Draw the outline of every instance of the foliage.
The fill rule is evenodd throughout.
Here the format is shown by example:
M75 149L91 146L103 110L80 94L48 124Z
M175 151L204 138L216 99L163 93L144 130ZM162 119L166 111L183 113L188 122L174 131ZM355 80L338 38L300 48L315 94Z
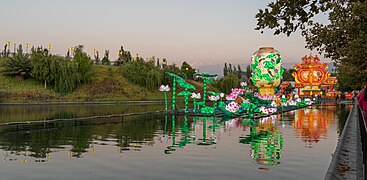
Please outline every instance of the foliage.
M102 65L111 65L111 63L109 59L109 50L105 50L105 54L102 60L101 61Z
M31 57L33 66L32 74L34 78L42 81L53 89L57 92L63 94L71 93L77 86L83 83L87 83L91 81L93 74L93 68L91 60L82 49L82 46L75 47L74 61L68 58L54 55L49 55L47 49L37 48L39 49L32 49L32 53Z
M193 75L195 74L196 69L194 69L185 61L184 61L181 66L181 74L185 74L187 79L193 79Z
M92 79L93 75L93 62L86 52L83 51L83 47L84 46L80 45L76 47L75 48L74 56L74 60L78 65L78 72L80 75L80 82L83 83L90 83Z
M126 51L122 48L124 47L122 45L120 51L119 49L118 57L117 61L113 64L116 66L119 66L123 64L128 63L134 59L132 57L130 51Z
M24 79L30 77L31 71L32 71L32 67L30 59L28 54L24 54L23 51L22 46L21 44L17 50L17 54L16 52L12 57L9 57L5 58L5 63L4 61L1 65L3 69L1 71L3 74L11 76L15 76L19 78Z
M57 92L62 94L66 94L71 92L80 84L81 80L81 74L78 73L78 65L75 61L71 61L67 59L60 56L49 55L35 61L34 62L34 68L32 73L35 78L39 80L43 81L51 87Z
M295 81L295 79L292 75L293 72L295 72L297 71L291 68L289 69L284 68L283 79L283 81Z
M100 64L101 62L99 61L101 61L99 57L99 53L100 52L96 51L94 56L95 62L95 64Z
M338 75L339 88L354 89L360 87L367 82L367 56L365 56L367 40L367 1L363 0L309 0L299 1L278 0L278 1L269 3L267 8L258 12L256 16L258 23L255 29L260 30L267 28L274 29L274 34L284 33L288 36L299 29L302 31L302 35L305 37L308 48L317 50L321 53L325 53L325 57L331 58L336 64ZM315 22L314 16L323 12L329 12L329 22L325 24L319 22Z
M138 59L122 66L122 76L124 77L131 82L140 86L145 87L150 90L152 91L157 90L159 86L162 82L162 77L163 75L161 71L156 67L154 63L149 62L145 62L142 58L138 58Z
M213 86L219 90L219 91L227 94L231 92L232 88L239 87L240 84L238 83L240 82L238 78L238 77L233 74L226 76L218 80L213 83Z

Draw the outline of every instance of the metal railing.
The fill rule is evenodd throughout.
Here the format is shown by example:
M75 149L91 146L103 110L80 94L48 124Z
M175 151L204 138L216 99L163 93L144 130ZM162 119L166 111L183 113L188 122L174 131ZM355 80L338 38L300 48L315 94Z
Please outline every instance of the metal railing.
M367 123L367 112L362 110L361 108L358 108L359 114L358 112L359 116L360 131L362 147L363 166L363 173L364 179L367 179L367 170L366 166L367 158Z

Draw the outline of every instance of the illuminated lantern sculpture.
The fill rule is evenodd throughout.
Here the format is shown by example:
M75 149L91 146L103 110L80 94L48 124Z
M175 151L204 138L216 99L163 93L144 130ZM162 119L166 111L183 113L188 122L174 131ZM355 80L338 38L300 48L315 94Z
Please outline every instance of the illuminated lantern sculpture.
M252 55L251 64L252 76L251 78L253 83L259 88L259 93L262 95L274 95L274 88L279 86L284 70L282 67L282 62L281 57L278 51L271 47L262 47Z
M337 78L335 77L330 77L328 76L326 80L322 84L323 87L325 87L325 96L329 98L335 98L337 94L334 90L334 85L338 84L337 83Z
M292 74L295 78L296 85L295 85L298 90L298 95L303 96L321 95L322 93L321 89L320 88L321 86L330 75L330 73L325 71L329 68L328 67L326 63L320 63L320 60L317 55L314 57L310 55L311 56L304 56L302 59L302 63L300 64L295 64L294 69L298 72L293 72Z

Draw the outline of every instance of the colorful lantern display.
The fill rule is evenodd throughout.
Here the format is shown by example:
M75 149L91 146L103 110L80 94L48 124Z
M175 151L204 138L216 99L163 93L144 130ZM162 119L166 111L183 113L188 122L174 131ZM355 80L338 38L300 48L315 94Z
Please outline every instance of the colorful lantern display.
M324 87L325 87L325 96L329 98L335 98L337 94L338 93L334 91L334 85L338 84L337 83L337 78L335 77L329 77L324 81L326 82L323 82L321 86Z
M272 47L262 47L252 55L251 64L252 75L251 79L254 84L259 88L259 93L262 95L273 95L275 87L279 86L284 70L282 67L282 62L280 53Z
M296 85L295 85L298 90L298 95L303 96L322 95L321 86L330 75L330 73L325 71L329 68L328 67L326 63L321 63L320 60L317 55L315 57L306 55L302 58L302 62L301 64L297 64L293 67L297 72L292 73L292 77L293 75L295 77Z

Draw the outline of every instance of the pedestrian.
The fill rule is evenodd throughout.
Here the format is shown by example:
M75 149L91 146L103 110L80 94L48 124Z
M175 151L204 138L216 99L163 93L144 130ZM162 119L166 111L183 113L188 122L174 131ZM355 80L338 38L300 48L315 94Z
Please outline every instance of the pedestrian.
M361 109L362 110L366 112L367 112L367 86L365 85L363 90L361 90L359 94L356 97L356 99L358 103L358 105Z

